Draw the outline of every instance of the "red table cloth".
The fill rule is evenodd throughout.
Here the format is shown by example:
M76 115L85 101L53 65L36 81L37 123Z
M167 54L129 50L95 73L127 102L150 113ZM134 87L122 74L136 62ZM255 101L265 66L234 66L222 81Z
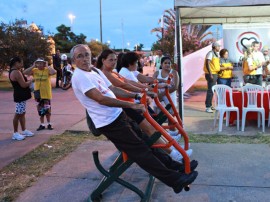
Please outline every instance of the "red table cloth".
M239 108L239 112L240 120L238 121L241 121L242 115L242 92L240 91L233 91L233 98L234 106ZM263 100L263 106L265 110L265 117L266 121L268 119L269 111L269 105L267 91L264 91ZM246 116L246 120L257 120L257 112L248 112ZM233 124L235 120L236 122L237 117L236 112L231 112L230 115L230 124ZM261 107L261 93L258 93L257 99L258 107ZM229 94L227 91L226 99L227 105L230 106L230 101ZM247 94L245 93L244 92L245 100L244 106L246 107L247 105Z

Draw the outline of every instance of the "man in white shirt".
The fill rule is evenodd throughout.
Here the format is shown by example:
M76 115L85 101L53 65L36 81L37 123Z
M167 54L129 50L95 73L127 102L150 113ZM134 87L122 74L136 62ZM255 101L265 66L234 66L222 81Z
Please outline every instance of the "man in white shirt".
M256 73L256 84L262 86L262 78L263 70L263 66L265 62L265 59L261 51L259 51L259 49L260 45L258 41L253 41L255 42L252 42L253 55L253 59L256 64L257 68Z
M91 65L91 52L88 46L83 44L75 45L71 50L71 57L77 68L75 70L72 79L73 90L77 98L86 109L97 129L109 139L120 151L124 151L130 159L137 163L140 167L167 185L173 188L174 192L177 193L181 192L183 188L194 181L198 174L195 170L188 174L184 174L170 168L167 166L168 160L158 158L142 139L132 130L127 118L127 117L121 108L131 108L137 110L145 111L144 105L118 100L117 101L116 96L123 97L135 97L135 93L130 93L113 86L103 73L99 69L94 69Z

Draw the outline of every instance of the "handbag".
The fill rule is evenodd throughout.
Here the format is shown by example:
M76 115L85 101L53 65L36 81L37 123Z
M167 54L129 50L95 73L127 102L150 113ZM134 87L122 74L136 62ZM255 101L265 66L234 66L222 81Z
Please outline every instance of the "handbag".
M40 90L35 90L34 90L33 94L34 92L34 97L36 100L40 100L41 98ZM39 81L39 89L40 89L41 83L41 79L43 75L44 71L43 71Z
M34 98L37 99L41 99L40 92L40 90L34 90Z

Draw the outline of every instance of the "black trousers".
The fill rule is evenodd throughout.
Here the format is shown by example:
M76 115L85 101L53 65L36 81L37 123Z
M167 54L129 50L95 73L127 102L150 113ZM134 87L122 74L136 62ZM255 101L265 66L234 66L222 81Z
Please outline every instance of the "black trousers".
M142 138L139 137L132 128L126 115L123 111L116 120L110 124L106 126L97 129L102 133L111 141L112 141L116 148L127 153L128 157L139 165L143 169L167 185L171 187L175 187L175 186L179 185L179 182L181 174L172 168L167 168L172 166L175 162L166 154L160 150L156 150L152 151L150 147L146 145Z
M54 69L57 71L56 76L56 87L59 87L59 82L62 78L62 72L61 68L56 68L58 69Z
M208 88L207 91L205 104L207 109L208 108L212 106L212 101L213 97L212 86L213 86L217 83L218 75L216 74L212 74L213 78L213 80L210 79L210 75L209 74L205 74L205 78L207 81L207 86Z

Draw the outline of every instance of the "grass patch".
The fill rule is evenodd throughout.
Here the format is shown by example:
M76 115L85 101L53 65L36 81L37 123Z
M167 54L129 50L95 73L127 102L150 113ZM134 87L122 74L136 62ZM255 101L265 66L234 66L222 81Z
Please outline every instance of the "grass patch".
M70 153L76 149L80 144L87 140L106 140L105 136L96 137L86 132L80 132L68 131L60 135L52 136L49 140L38 147L21 158L17 160L0 170L0 201L5 202L14 201L18 197L21 192L25 191L28 187L32 186L33 183L37 181L39 177L49 170L57 163ZM270 136L262 135L258 135L251 137L241 136L213 135L197 135L190 133L189 136L191 143L215 143L219 144L230 143L259 144L270 144ZM50 148L47 146L53 146Z
M5 167L0 171L0 201L5 202L14 201L19 195L22 192L29 187L42 175L58 162L62 160L66 156L73 151L82 143L86 140L93 139L99 140L97 139L105 140L105 136L96 137L88 133L76 133L66 132L60 135L53 136L45 143L41 145L21 158L17 160ZM53 146L50 149L49 146Z
M197 143L213 143L217 144L232 143L252 144L269 144L270 146L270 136L263 135L249 136L243 136L237 135L239 136L233 135L234 136L222 135L217 135L219 134L211 135L201 135L189 134L189 136L190 142Z

